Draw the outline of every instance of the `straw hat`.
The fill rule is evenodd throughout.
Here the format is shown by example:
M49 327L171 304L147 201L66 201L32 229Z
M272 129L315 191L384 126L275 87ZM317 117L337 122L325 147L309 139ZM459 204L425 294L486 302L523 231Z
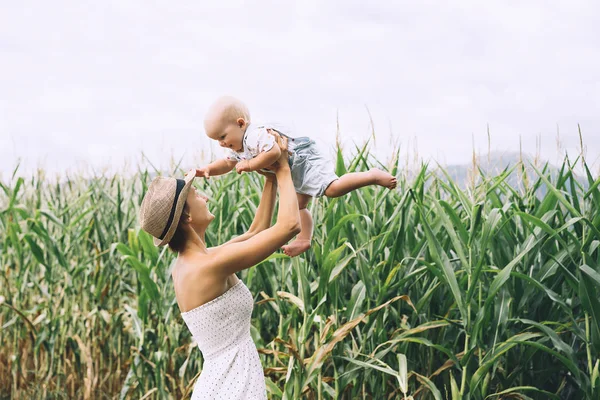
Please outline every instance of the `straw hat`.
M158 246L163 246L170 241L178 225L188 194L191 184L195 177L195 170L191 170L185 175L184 179L179 179L168 177L157 177L153 179L142 201L139 215L140 219L141 228L153 236L154 244Z

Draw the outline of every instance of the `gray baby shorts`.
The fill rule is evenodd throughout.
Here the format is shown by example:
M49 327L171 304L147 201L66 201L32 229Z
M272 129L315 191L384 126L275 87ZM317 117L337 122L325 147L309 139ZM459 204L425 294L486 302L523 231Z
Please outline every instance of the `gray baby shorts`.
M323 196L328 186L339 177L335 173L335 168L333 162L330 157L325 156L313 140L307 137L288 138L293 144L293 149L290 155L290 161L291 173L294 186L297 193L318 197Z

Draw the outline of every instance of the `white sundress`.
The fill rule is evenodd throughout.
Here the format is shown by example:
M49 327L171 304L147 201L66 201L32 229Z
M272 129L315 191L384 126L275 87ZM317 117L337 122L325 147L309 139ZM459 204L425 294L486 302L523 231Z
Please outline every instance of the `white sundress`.
M266 400L266 390L263 370L255 344L250 334L250 328L251 316L254 302L250 291L240 279L237 283L220 296L198 307L186 312L181 313L182 317L196 342L204 358L203 370L195 385L191 399L195 400L206 399Z

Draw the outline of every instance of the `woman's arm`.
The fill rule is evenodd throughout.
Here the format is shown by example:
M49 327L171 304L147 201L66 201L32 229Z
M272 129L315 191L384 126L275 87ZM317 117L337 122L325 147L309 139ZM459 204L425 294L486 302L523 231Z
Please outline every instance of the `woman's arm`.
M261 200L254 219L248 231L248 232L257 233L269 228L271 225L277 194L277 180L275 174L264 174L266 179Z
M253 266L265 259L300 232L300 222L297 198L291 177L291 174L287 159L287 151L283 151L276 165L276 174L280 197L277 221L273 226L244 241L230 244L220 247L211 253L211 259L207 268L214 268L215 273L225 277L231 274ZM284 137L284 146L286 149L286 141Z
M230 244L244 241L252 237L256 234L270 227L272 219L276 197L277 189L277 181L274 174L264 174L266 177L261 199L252 223L247 232L226 242L222 245L211 248L211 251Z

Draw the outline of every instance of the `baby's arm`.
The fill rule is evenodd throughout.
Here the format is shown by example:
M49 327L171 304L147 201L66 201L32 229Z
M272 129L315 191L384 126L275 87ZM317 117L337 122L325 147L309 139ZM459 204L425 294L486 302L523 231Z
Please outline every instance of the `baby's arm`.
M279 146L275 145L270 149L260 153L254 158L249 160L245 160L240 162L236 165L236 169L238 173L256 171L270 166L280 158L281 152Z
M221 175L231 171L236 165L237 161L233 160L225 159L219 159L203 167L196 169L196 177L203 177L207 178L211 176Z

